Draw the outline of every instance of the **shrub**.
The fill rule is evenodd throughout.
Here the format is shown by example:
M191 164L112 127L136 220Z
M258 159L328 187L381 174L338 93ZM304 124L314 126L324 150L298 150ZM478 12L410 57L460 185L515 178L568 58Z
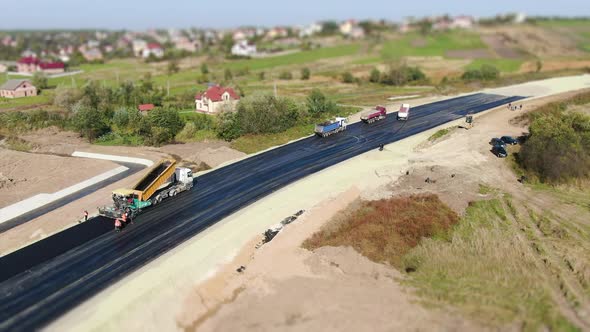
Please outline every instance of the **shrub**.
M485 64L478 69L473 68L466 70L463 74L461 79L471 81L478 80L493 80L498 78L501 72L495 67L491 65Z
M302 80L306 80L310 79L311 72L309 68L305 67L306 68L301 69L301 78Z
M205 75L209 73L209 69L207 64L205 63L203 63L200 68L201 74Z
M46 75L42 72L35 72L32 79L32 84L39 89L44 89L48 88L48 79Z
M226 69L225 69L224 73L224 77L226 81L231 81L233 79L233 75L231 70L228 68Z
M306 104L308 112L313 115L318 115L324 113L329 113L334 111L338 108L335 103L328 99L326 97L319 89L313 89L308 97L307 96Z
M262 71L258 73L258 79L261 81L265 80L265 73L266 72Z
M288 71L284 71L279 74L279 79L284 80L291 80L293 77L292 73Z
M219 114L218 119L217 133L219 137L225 140L230 141L237 138L241 136L241 132L240 125L237 118L237 114L235 112L227 111Z
M557 183L567 182L571 180L590 177L590 117L577 113L564 113L556 108L553 112L538 114L533 120L530 126L530 135L524 143L518 156L519 161L524 169L539 177L542 182Z
M380 71L376 68L374 68L371 72L370 74L369 81L373 83L378 83L380 80L381 75Z
M407 84L421 81L425 81L427 78L425 74L417 67L410 67L403 65L399 67L392 67L386 72L381 75L380 80L382 84L399 86Z
M346 72L342 74L342 82L345 83L353 83L355 82L355 78L350 72Z

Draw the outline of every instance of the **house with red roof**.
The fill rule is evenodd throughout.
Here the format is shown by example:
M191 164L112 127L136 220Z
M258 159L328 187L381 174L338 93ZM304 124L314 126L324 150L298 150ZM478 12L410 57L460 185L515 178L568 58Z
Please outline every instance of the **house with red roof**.
M198 112L213 114L218 113L223 110L234 110L240 98L240 96L231 88L227 88L216 85L208 88L204 93L200 93L195 96L196 110Z
M160 44L156 43L147 43L146 47L144 48L142 52L142 56L143 58L147 58L151 55L155 56L157 58L162 58L164 55L164 50L163 48Z
M142 114L147 114L147 113L155 108L155 105L153 104L140 104L139 106L138 104L138 109L141 113Z
M17 63L17 71L20 73L34 73L40 71L48 74L61 73L65 71L64 63L60 62L53 62L43 61L36 57L30 56L21 58Z

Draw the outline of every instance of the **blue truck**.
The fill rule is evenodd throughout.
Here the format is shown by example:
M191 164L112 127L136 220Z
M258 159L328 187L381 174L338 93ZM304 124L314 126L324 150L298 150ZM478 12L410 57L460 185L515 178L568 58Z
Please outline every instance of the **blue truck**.
M333 120L329 121L316 125L315 130L316 135L322 137L326 137L339 132L346 130L347 124L346 118L337 117Z

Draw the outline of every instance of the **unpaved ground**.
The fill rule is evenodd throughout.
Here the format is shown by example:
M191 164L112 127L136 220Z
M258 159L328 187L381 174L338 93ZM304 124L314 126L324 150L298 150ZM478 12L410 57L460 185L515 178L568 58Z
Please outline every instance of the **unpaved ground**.
M377 266L346 250L327 250L313 254L300 248L301 240L318 228L337 211L358 197L370 199L390 196L394 190L424 192L423 175L432 176L436 181L430 191L438 187L444 202L459 201L452 207L459 211L476 195L471 192L478 180L494 182L504 178L517 186L514 176L502 169L503 162L492 155L487 144L490 137L507 134L518 135L524 129L508 125L508 120L517 114L501 107L498 111L476 118L476 127L468 131L458 130L431 146L421 145L436 129L387 146L384 152L371 151L306 178L243 209L188 241L84 303L49 326L49 330L192 330L198 327L223 331L233 329L345 330L368 326L377 330L384 317L376 317L370 313L396 308L388 313L385 327L408 326L418 329L472 329L478 325L452 313L427 310L412 303L412 297L395 284L396 272L384 266ZM587 84L588 76L505 88L515 94L542 95L582 87ZM306 213L269 244L256 251L253 246L259 241L261 231L299 209L307 209ZM474 184L466 187L468 194L444 193L451 182L459 189L458 181ZM242 264L247 270L241 275L234 270ZM539 100L523 103L528 110ZM374 287L389 296L374 294ZM409 169L411 179L402 179ZM349 266L358 266L363 271L355 270ZM277 303L277 308L267 304Z
M521 49L525 52L541 58L548 58L555 57L559 58L568 57L576 57L585 55L579 50L575 41L561 34L551 30L540 27L522 25L513 27L509 26L496 27L482 30L486 31L490 31L495 34L503 37L500 44L508 47ZM498 44L498 41L493 42Z
M73 185L92 177L118 167L119 165L110 161L100 160L95 161L78 158L72 158L50 155L43 155L9 150L0 147L0 209L7 206L40 193L52 193Z

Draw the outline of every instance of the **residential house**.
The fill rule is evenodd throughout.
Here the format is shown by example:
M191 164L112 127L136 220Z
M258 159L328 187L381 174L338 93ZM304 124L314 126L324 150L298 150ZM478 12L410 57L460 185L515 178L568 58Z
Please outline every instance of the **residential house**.
M306 37L310 37L322 31L322 25L321 25L317 23L313 23L313 24L308 25L300 29L299 33L299 37L301 38Z
M463 16L458 16L453 18L451 24L450 23L450 28L455 29L472 29L475 21L473 17L469 16L461 15Z
M86 61L98 61L103 60L103 55L101 51L97 48L92 48L88 49L81 50L82 55Z
M40 71L49 74L61 73L65 71L64 63L60 62L52 62L42 61L35 57L22 57L17 63L17 71L20 73L34 73Z
M37 88L31 84L30 80L18 79L12 79L5 82L0 88L0 97L9 98L18 98L32 96L37 96Z
M359 26L354 26L356 27L353 27L348 35L350 38L355 39L361 39L365 37L365 32L363 28Z
M351 19L344 22L339 26L340 33L344 35L350 35L353 29L353 28L357 26L357 22L356 21Z
M134 39L132 42L132 48L133 52L136 57L142 56L143 52L143 50L147 48L147 43L145 40L139 39Z
M288 36L288 31L286 28L280 27L275 27L271 29L266 33L266 38L268 39L283 38Z
M217 85L209 87L206 92L195 95L196 111L211 114L217 113L223 110L234 110L240 98L232 88L225 88Z
M231 52L233 55L240 56L253 56L257 54L257 50L256 45L252 44L251 44L246 40L242 40L233 45Z
M143 58L147 58L152 55L157 58L162 58L164 55L164 50L160 44L158 43L148 43L145 49L144 48L142 52L142 56Z
M177 37L174 41L175 48L180 50L184 50L190 52L197 52L201 47L201 43L198 41L191 41L189 38L185 37Z
M138 109L142 115L146 115L147 113L155 108L155 105L153 104L140 104L139 106L138 104Z

